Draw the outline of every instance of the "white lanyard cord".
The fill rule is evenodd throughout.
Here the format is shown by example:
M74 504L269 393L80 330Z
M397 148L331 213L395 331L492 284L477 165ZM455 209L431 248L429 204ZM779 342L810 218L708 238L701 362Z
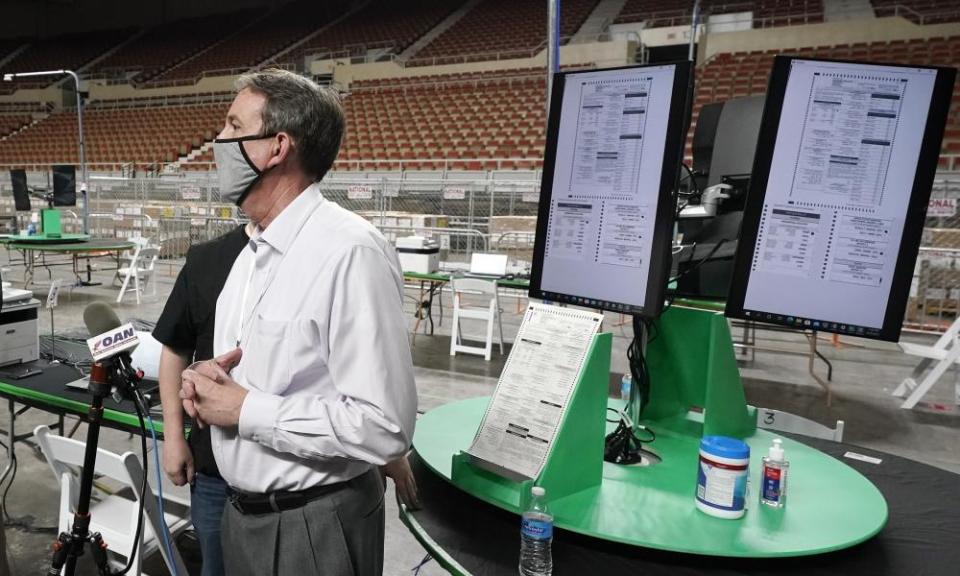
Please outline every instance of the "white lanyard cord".
M256 260L257 250L251 250L253 256L248 273L242 296L239 322L236 340L236 347L240 347L243 335L245 319L245 309L253 274L256 268ZM250 226L251 222L247 224L247 233L249 237L249 242L256 242L262 232L258 226Z
M244 317L246 304L252 279L256 266L256 253L254 253L253 259L251 262L250 267L244 287L241 304L240 311L239 323L237 331L236 343L236 347L240 347L242 341L245 321Z

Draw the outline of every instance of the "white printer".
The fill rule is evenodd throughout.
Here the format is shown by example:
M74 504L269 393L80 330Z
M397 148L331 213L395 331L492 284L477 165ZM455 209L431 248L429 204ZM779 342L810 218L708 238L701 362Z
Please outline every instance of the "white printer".
M0 311L0 366L33 361L39 359L38 318L40 302L32 297L20 298L10 298L11 289L4 292L2 311ZM13 296L20 296L19 292L27 291L15 291Z
M404 272L412 272L424 274L429 274L439 269L439 243L432 239L417 235L397 238L396 245L401 266Z

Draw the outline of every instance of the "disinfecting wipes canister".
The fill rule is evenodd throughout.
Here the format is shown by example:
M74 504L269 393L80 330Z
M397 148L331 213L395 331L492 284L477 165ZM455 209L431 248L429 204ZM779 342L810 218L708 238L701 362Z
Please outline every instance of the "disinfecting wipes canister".
M722 436L704 436L701 441L700 447L696 499L696 504L699 509L707 514L721 518L735 519L744 516L750 452L749 446L741 440Z

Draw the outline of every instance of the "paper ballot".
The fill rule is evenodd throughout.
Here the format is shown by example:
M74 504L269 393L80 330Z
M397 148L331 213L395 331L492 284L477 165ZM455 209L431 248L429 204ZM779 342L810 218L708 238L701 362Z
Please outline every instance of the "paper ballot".
M575 386L578 381L594 336L598 331L603 318L602 314L541 304L529 304L516 340L475 438L467 453L476 458L523 477L532 479L538 477L551 450L558 428L564 417Z

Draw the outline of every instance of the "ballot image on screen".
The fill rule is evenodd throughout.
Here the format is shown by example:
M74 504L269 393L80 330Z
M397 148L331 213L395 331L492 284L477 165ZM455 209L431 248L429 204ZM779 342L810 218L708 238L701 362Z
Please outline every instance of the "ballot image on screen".
M555 91L549 136L556 139L548 149L541 199L538 245L534 257L533 286L541 291L540 297L605 309L638 312L652 305L646 301L653 288L662 300L662 287L650 285L666 281L656 270L663 263L664 227L660 220L671 217L672 184L679 168L679 146L685 118L687 66L672 64L562 74L557 77L562 83Z
M750 209L756 231L750 242L741 241L737 269L747 268L738 293L731 289L731 302L737 309L742 296L742 316L817 329L881 338L894 286L904 280L896 275L901 258L915 259L917 248L903 249L904 234L910 215L920 220L912 225L922 227L923 214L910 209L916 202L918 178L932 181L934 171L918 172L928 124L938 125L941 135L945 118L935 118L938 69L790 59L783 70L787 72L776 127L765 121L761 133L775 129L774 145L767 164L758 153L757 169L768 175L761 191L750 190ZM928 186L918 194L930 195Z

